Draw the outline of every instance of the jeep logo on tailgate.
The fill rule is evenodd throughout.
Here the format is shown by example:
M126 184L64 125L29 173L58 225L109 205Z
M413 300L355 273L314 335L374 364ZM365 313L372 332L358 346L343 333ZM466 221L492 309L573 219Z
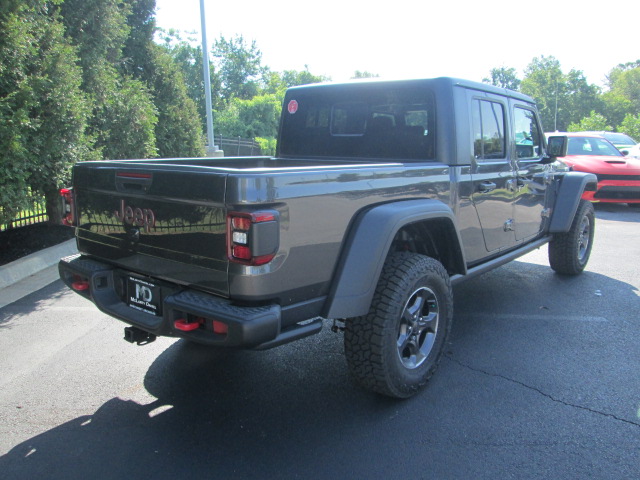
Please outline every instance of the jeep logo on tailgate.
M124 200L121 200L120 209L114 212L114 216L120 221L128 225L143 227L145 232L149 233L151 229L155 226L155 213L150 209L143 209L126 205Z

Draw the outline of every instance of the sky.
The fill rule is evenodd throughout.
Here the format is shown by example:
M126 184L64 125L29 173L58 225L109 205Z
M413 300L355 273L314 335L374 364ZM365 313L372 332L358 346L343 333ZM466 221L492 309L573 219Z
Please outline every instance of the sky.
M527 2L508 0L449 0L395 1L324 0L317 2L286 0L204 0L207 26L207 41L210 46L220 35L228 39L241 34L248 43L254 40L262 53L262 64L274 71L309 69L312 74L330 77L334 81L349 80L356 70L370 72L391 79L449 76L478 81L489 76L491 69L498 67L515 68L520 79L524 76L524 70L534 57L552 56L559 60L563 73L575 69L583 72L589 83L603 86L609 71L618 64L640 60L640 43L636 24L640 17L640 1L612 0L604 2L565 0L534 0ZM156 0L156 22L160 28L195 32L200 43L200 0Z

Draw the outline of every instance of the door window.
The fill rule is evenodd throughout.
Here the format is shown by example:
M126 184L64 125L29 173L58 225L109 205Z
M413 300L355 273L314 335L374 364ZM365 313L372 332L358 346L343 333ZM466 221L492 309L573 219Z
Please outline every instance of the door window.
M535 113L531 110L519 107L516 107L514 111L514 132L516 152L517 159L536 159L540 157L542 152L541 145L541 137Z
M504 109L500 103L483 100L474 99L472 105L472 114L474 149L474 155L476 159L498 159L505 158Z

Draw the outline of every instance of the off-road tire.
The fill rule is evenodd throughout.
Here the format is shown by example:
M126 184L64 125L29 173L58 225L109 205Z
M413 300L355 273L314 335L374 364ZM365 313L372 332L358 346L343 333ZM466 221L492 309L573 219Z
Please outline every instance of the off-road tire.
M569 231L565 233L555 234L548 247L549 261L551 268L559 274L572 275L576 275L582 272L586 266L589 259L593 244L595 228L595 215L593 205L588 200L580 200L580 202Z
M369 313L363 316L347 319L345 323L345 355L349 369L356 382L365 388L381 394L397 398L407 398L413 395L425 385L437 367L451 328L453 309L453 297L449 276L440 262L426 256L407 252L390 254L384 266L373 299Z

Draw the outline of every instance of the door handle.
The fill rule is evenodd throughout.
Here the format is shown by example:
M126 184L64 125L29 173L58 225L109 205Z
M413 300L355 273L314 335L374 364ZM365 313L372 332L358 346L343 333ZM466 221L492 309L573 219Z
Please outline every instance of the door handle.
M490 182L487 181L480 183L478 187L478 190L483 193L487 193L493 191L497 186L494 182Z

